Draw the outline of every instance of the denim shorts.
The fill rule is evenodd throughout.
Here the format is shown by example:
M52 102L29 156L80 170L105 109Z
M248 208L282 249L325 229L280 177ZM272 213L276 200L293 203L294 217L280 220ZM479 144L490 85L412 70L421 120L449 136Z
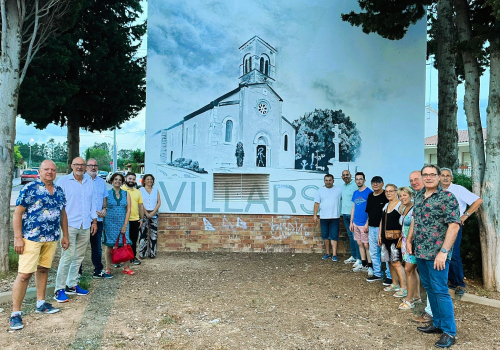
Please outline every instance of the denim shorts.
M338 241L339 235L339 229L340 219L338 218L336 219L320 219L321 235L323 240L331 240Z

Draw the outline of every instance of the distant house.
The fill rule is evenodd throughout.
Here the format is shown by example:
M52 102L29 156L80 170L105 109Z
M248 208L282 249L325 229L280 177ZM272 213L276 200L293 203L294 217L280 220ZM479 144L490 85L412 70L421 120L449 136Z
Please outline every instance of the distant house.
M468 130L458 130L458 155L459 163L462 173L470 175L471 168L471 160L469 146L469 137ZM438 136L436 135L425 138L424 155L425 163L436 164L437 162L437 152ZM486 128L483 128L483 136L485 142L486 140Z

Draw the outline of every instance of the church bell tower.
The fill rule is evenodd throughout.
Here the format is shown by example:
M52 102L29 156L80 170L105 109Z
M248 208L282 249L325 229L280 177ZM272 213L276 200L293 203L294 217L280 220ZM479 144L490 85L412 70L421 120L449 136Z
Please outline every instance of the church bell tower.
M244 85L266 83L271 86L275 81L276 70L275 63L275 57L277 52L278 51L258 36L254 36L239 48L240 54L239 84Z

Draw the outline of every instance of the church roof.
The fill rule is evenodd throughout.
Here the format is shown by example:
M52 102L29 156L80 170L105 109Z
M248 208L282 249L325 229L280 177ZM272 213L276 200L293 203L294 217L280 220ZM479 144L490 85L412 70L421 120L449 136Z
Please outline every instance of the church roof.
M468 130L458 130L458 143L462 143L469 142L469 135ZM425 145L437 145L438 143L438 135L435 135L425 138ZM484 128L482 129L483 133L483 138L486 142L487 134L487 130L488 129Z
M248 40L242 45L238 48L240 49L246 45L249 42L256 38L269 48L274 51L277 52L277 50L261 38L257 35L255 35L255 36Z
M283 116L282 115L282 119L295 129L296 129L294 125Z

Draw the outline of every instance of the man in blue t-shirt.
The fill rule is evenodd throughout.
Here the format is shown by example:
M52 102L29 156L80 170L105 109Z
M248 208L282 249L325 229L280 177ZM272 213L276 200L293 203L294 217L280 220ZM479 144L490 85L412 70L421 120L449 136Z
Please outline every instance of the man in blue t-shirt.
M358 188L353 194L352 201L354 204L351 213L350 230L354 233L354 238L358 244L361 258L361 264L355 264L353 272L363 271L368 272L368 265L371 261L369 250L368 230L367 223L368 216L365 211L366 209L367 199L372 190L365 186L365 175L361 172L357 172L355 175L355 181Z

